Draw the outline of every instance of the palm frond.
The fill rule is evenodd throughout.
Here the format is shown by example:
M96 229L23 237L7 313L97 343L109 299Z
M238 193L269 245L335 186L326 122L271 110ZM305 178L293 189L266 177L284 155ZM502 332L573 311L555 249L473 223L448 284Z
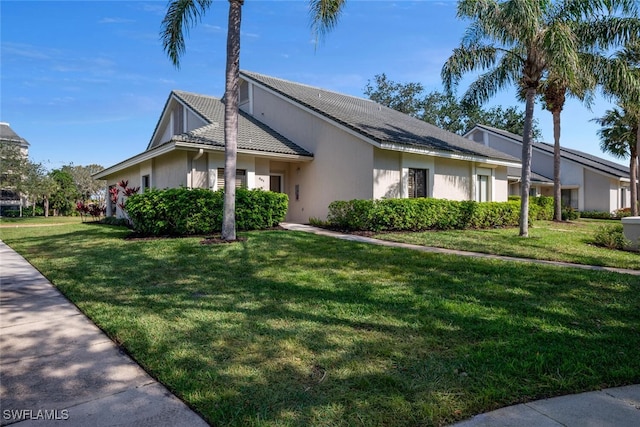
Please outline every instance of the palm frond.
M481 105L497 93L512 84L516 83L520 75L522 63L520 60L511 55L503 55L498 64L490 70L477 78L469 87L462 98L462 103L468 105Z
M317 44L317 40L321 39L330 31L335 27L344 8L346 0L309 0L309 8L312 32Z
M461 47L455 49L450 57L445 63L442 69L441 74L444 84L446 93L452 93L453 87L457 85L464 74L471 71L480 70L484 70L493 66L499 59L498 54L499 50L492 46L482 45L475 45L477 46Z
M209 8L213 0L174 0L169 3L167 12L161 23L161 33L160 33L164 51L169 57L174 65L179 68L180 64L180 57L184 54L186 47L184 37L192 27L200 21L202 16Z

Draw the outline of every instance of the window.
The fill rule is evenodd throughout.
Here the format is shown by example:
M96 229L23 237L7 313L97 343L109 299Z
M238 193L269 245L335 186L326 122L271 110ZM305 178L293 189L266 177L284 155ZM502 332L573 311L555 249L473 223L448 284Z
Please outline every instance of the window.
M141 181L142 192L143 192L147 191L150 187L150 176L148 175L144 175L141 180L142 182Z
M568 206L573 208L576 209L578 208L577 198L576 196L577 190L571 189L562 189L561 192L561 203L563 207L567 207Z
M173 113L173 134L176 135L182 134L185 131L184 126L184 111L182 104L178 104Z
M489 202L489 184L490 180L488 175L477 175L476 190L476 201L481 202Z
M247 186L247 181L246 170L236 169L236 183L235 188L241 188L239 187L246 188ZM217 184L216 189L224 189L225 180L224 177L224 168L217 168Z
M270 181L270 188L269 186L270 191L275 192L282 192L282 176L280 175L272 175L269 177Z
M410 198L427 197L427 169L413 169L409 168L408 185L408 197Z
M244 104L249 101L249 85L246 81L242 81L240 85L239 104Z
M538 192L536 187L530 187L529 192L529 196L532 197L536 197L538 196Z

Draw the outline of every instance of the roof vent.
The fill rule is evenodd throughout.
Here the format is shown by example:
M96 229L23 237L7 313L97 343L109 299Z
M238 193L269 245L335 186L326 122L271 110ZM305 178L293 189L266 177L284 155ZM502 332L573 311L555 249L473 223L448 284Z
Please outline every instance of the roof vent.
M318 98L321 98L321 93L318 93Z

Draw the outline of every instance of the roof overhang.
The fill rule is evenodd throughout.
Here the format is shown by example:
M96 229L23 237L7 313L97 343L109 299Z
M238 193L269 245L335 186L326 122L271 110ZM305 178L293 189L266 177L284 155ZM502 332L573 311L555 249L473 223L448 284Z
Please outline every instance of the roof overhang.
M468 155L446 151L429 149L424 147L410 146L401 144L387 143L375 143L375 145L382 149L394 151L419 154L443 158L466 161L482 163L490 165L512 167L521 167L521 163L518 161L512 161L473 155Z
M137 165L141 163L174 151L198 151L202 149L205 152L224 152L224 147L213 146L204 144L191 143L178 141L171 141L169 142L144 152L132 157L92 175L94 179L103 179L110 175ZM265 152L252 150L238 149L236 153L241 154L252 155L257 157L283 161L288 161L307 162L313 160L313 156L309 156L286 154Z

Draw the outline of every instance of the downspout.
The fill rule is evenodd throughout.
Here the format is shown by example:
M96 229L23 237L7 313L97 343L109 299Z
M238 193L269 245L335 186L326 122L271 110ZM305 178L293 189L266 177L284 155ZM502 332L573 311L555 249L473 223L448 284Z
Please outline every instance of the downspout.
M200 148L197 154L193 157L192 162L191 181L191 183L190 188L194 188L194 183L195 167L194 162L201 158L204 153L204 149Z

